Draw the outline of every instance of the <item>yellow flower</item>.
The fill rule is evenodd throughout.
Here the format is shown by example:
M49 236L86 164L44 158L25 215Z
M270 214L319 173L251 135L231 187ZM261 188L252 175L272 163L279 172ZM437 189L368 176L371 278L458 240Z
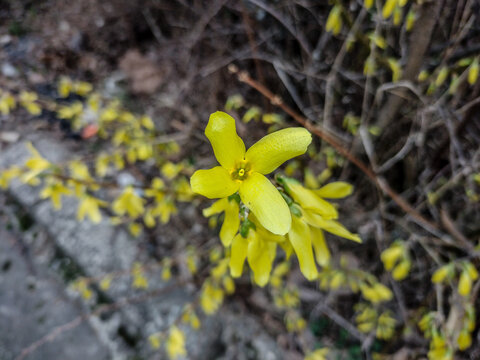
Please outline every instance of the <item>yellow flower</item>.
M302 274L310 281L316 279L318 276L318 271L314 260L312 246L312 238L310 229L307 223L294 216L292 219L292 226L290 231L288 234L288 238L297 256ZM317 242L318 238L316 238Z
M373 6L374 2L373 0L364 0L364 5L366 9L370 9Z
M200 304L205 314L210 315L216 312L222 304L224 297L224 293L221 288L217 287L218 286L213 285L211 281L208 280L204 283L200 297Z
M135 288L142 289L147 289L148 287L148 280L145 276L142 266L140 263L134 263L131 273L133 278L132 286Z
M30 183L39 175L44 171L50 168L51 166L50 162L41 156L40 154L34 147L31 143L27 143L27 147L32 155L32 157L25 161L25 166L31 171L28 171L22 175L21 180L25 183Z
M161 333L153 333L155 334L151 334L148 338L150 345L153 349L159 349L161 345L162 340Z
M6 92L1 95L0 100L0 111L3 115L7 115L11 112L9 111L12 110L16 107L16 103L15 99L10 93Z
M73 87L73 83L72 82L69 78L63 77L62 77L59 82L57 91L60 97L64 98L68 97Z
M479 72L479 63L478 58L475 58L468 70L469 70L468 75L468 81L470 85L474 85L476 82L478 78Z
M360 287L363 297L375 304L382 302L391 300L394 297L390 289L381 283L377 283L372 286L369 286L363 283Z
M119 215L123 215L127 212L131 218L135 218L144 213L143 199L136 195L133 188L129 185L124 191L114 202L112 205L112 208L115 213Z
M78 220L82 221L85 217L87 215L93 223L99 223L102 217L98 206L104 206L104 203L100 200L93 197L86 195L81 201L78 208L77 215Z
M472 342L472 338L470 332L469 334L468 330L465 329L461 331L457 339L457 342L459 349L463 351L463 350L467 349L471 346Z
M197 170L191 178L191 185L193 191L209 198L225 198L239 191L242 202L253 212L263 227L275 234L284 235L291 229L291 215L287 204L275 187L264 175L270 173L287 160L304 153L311 141L311 134L305 128L290 128L277 131L264 137L246 151L243 141L236 133L235 120L227 114L222 112L215 112L210 117L205 133L212 145L215 155L220 165L208 170Z
M398 260L402 258L404 251L403 247L399 244L395 243L394 244L385 250L381 253L381 259L384 264L384 266L387 271L391 271L394 267Z
M410 260L403 260L396 266L392 273L392 275L393 279L398 281L402 280L406 278L410 270L412 265Z
M272 265L276 255L277 244L285 242L284 236L276 235L270 232L263 227L252 214L246 222L250 225L244 230L245 222L241 227L241 231L233 239L231 246L231 251L229 263L230 269L230 275L235 278L240 277L243 271L243 263L247 260L253 272L255 284L264 287L268 282L270 278L270 273L272 269Z
M170 359L175 359L181 356L186 356L185 341L185 334L175 325L171 327L168 339L167 338L166 347L167 353Z
M444 265L436 270L433 274L431 279L433 283L440 283L444 281L447 277L453 275L454 269L454 268L453 264L446 264L448 265Z
M183 168L182 164L175 164L169 161L162 166L161 171L162 175L171 180L172 179L176 177Z
M35 115L40 115L42 111L41 107L35 102L38 98L37 94L32 92L22 91L19 96L20 102L21 105L32 115L37 116Z
M71 195L72 191L59 182L53 182L45 187L44 187L39 196L43 199L50 198L53 205L56 210L61 209L62 205L61 199L62 195Z
M398 1L399 0L387 0L382 10L382 15L384 19L388 19L392 14L397 5Z
M20 168L16 166L14 166L2 171L0 174L0 188L6 189L14 178L20 176L22 172Z
M338 35L340 32L342 28L342 8L340 5L336 5L331 10L327 19L325 30L328 32L332 32L334 35Z

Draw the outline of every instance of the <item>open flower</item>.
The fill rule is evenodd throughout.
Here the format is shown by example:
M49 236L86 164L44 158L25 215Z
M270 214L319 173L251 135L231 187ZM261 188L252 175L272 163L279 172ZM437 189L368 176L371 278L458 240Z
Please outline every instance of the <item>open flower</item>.
M264 137L246 151L244 143L236 132L235 121L231 116L223 112L215 112L210 117L205 133L213 148L215 156L221 165L208 170L197 170L191 178L191 185L194 192L210 198L225 198L238 191L242 202L253 212L260 223L268 230L275 234L284 235L290 230L292 220L288 206L285 201L275 187L264 175L270 173L287 160L305 153L307 148L311 141L311 134L305 128L290 128L277 131Z

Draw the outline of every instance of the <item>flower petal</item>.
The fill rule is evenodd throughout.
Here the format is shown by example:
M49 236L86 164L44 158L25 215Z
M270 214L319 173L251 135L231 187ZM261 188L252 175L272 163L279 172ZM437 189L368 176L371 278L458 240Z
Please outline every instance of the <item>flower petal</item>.
M225 208L225 216L220 232L220 238L222 243L225 247L229 247L235 235L238 231L240 224L239 210L239 206L237 202L233 199L228 202Z
M324 198L329 198L333 199L345 197L349 195L353 192L353 186L348 183L339 181L337 182L333 182L326 185L318 189L313 192L318 196Z
M362 242L361 238L356 234L354 234L349 231L340 223L334 220L326 220L321 216L313 213L309 211L305 211L303 215L304 215L305 221L311 226L320 228L326 231L341 237L360 243Z
M203 209L202 213L204 217L209 217L215 214L217 214L223 212L227 206L228 202L228 198L222 198L222 199L215 201L210 207Z
M303 209L312 211L328 219L336 218L338 217L338 213L334 206L328 202L317 196L313 191L308 189L304 187L298 182L294 179L283 177L281 179L286 186L287 192L292 196L295 201L301 205Z
M278 235L284 235L290 230L291 222L291 217L289 208L285 201L273 184L264 176L258 173L252 173L241 185L239 191L241 199L246 206L252 211L262 226L271 232Z
M218 111L211 114L206 128L205 133L211 144L216 158L223 167L227 169L234 169L235 163L244 159L245 151L245 146L241 138L237 134L234 118L223 112Z
M293 215L292 220L292 226L288 236L297 256L300 265L300 269L304 276L309 280L313 280L318 277L318 273L313 254L310 229L308 225Z
M239 187L240 183L233 180L227 170L220 166L218 166L208 170L199 170L194 173L191 178L190 181L193 192L200 194L210 199L228 197L237 191Z
M259 237L255 231L249 231L249 242L247 252L248 263L254 274L254 280L256 284L262 287L266 285L268 282L274 258L274 252L276 248L276 244L265 241Z
M263 174L267 174L273 171L287 160L305 153L312 139L311 134L304 128L287 128L275 132L265 136L252 146L248 150L245 155L245 159L252 164L252 170Z
M310 227L312 244L315 252L315 256L317 263L321 266L327 266L329 262L331 255L329 250L322 230L314 227Z
M241 276L243 271L243 267L247 254L248 241L239 234L237 234L234 238L231 245L231 252L229 265L230 267L230 273L232 277L237 278Z

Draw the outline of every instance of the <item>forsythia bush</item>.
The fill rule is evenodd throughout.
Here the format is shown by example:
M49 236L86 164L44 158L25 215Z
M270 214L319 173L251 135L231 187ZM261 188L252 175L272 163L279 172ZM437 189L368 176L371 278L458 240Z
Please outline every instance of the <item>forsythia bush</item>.
M39 197L50 201L53 208L61 212L64 197L76 198L77 221L108 222L127 229L136 238L149 229L168 225L184 204L199 205L213 234L218 230L218 243L205 251L194 240L177 256L166 257L152 265L137 263L122 273L104 274L95 279L79 277L70 285L87 302L95 301L95 286L106 292L116 277L128 276L134 289L145 291L153 285L149 273L153 268L161 270L162 281L174 281L180 265L196 278L197 296L167 328L151 334L148 339L152 348L164 350L170 359L187 356L187 329L200 330L203 316L214 315L242 281L260 287L282 319L285 331L300 338L312 321L302 306L302 282L327 298L348 298L348 319L331 316L364 346L372 348L374 360L389 359L400 338L418 337L419 357L434 360L452 360L474 345L477 318L476 301L479 289L477 265L480 245L471 245L469 254L451 244L433 250L429 242L394 234L392 240L375 249L380 261L364 269L348 253L332 254L327 239L331 235L362 244L360 236L342 225L338 201L352 194L354 188L347 182L331 180L335 172L346 160L325 143L318 150L310 132L302 127L289 127L281 114L263 111L259 106L250 104L239 94L229 96L224 109L210 115L204 132L219 166L198 170L194 159L177 159L180 147L176 140L158 131L154 118L127 110L119 99L104 98L90 83L62 77L57 86L57 100L41 97L36 92L0 90L0 112L6 117L14 111L36 117L48 112L66 123L86 141L95 141L98 149L60 163L52 163L31 144L27 145L30 155L22 166L13 166L0 172L0 188L7 188L14 180L39 189ZM406 0L356 1L359 11L375 19L374 30L363 33L357 29L347 1L333 0L324 28L332 39L344 37L341 53L349 53L357 43L362 45L359 75L346 68L344 76L358 85L360 75L365 78L365 99L375 92L370 86L376 82L411 89L423 103L425 96L440 96L433 108L455 93L461 85L472 86L478 82L479 56L469 55L455 61L434 61L417 75L418 87L403 78L405 63L397 51L388 51L395 38L382 27L399 31L402 42L417 22L416 2ZM353 137L367 129L366 137L376 137L386 130L349 111L343 118L344 132ZM269 126L267 134L247 149L237 132L238 123L229 113L237 116L248 130L259 123ZM325 344L305 346L299 341L305 360L325 360L343 345ZM421 292L428 285L437 297L435 302L421 297L421 306L410 308L399 287L412 280L411 293ZM471 202L479 202L474 188L480 184L480 174L473 174L466 195ZM325 169L314 171L298 158L325 162ZM442 193L430 191L423 202L428 206L435 205ZM429 255L428 261L419 261L414 248L419 243ZM119 174L133 168L142 176ZM365 106L361 115L368 118L370 110Z

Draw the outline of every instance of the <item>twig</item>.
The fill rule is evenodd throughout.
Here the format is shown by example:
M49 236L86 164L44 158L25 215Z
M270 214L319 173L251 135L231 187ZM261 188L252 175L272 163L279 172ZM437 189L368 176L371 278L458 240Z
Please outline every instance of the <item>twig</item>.
M295 37L302 48L310 57L311 55L311 49L309 44L307 40L302 33L297 32L294 28L292 24L291 24L277 11L267 4L260 0L247 0L254 4L268 13L276 19Z

